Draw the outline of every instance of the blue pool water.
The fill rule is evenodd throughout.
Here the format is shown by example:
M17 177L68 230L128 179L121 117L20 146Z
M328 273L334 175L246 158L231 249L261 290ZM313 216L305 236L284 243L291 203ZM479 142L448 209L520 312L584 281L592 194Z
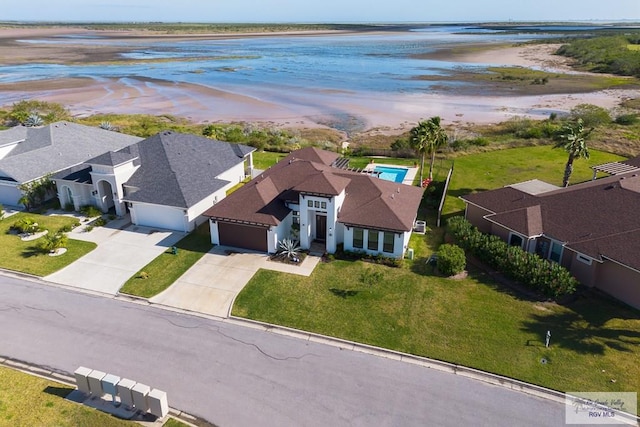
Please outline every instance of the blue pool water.
M374 170L376 172L380 172L379 178L389 181L400 183L402 183L408 171L406 168L402 168L383 166L376 166Z

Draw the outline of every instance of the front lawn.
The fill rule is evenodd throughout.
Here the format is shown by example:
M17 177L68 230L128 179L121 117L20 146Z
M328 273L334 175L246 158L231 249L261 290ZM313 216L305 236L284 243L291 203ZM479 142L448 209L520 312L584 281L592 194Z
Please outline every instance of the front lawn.
M38 251L36 246L39 240L22 241L18 235L8 233L13 223L24 217L31 217L43 228L48 229L50 233L54 233L63 226L70 225L78 220L65 216L47 216L29 213L18 213L0 221L0 268L41 276L46 276L70 264L96 247L95 243L69 239L67 246L67 252L60 256L51 257Z
M177 253L173 254L171 249L160 255L144 267L124 284L120 291L122 293L148 298L158 294L163 291L171 285L206 253L212 248L208 227L208 221L191 233L176 243Z
M640 366L637 362L640 339L640 313L612 302L596 298L581 298L567 307L549 302L530 300L498 285L483 272L470 268L470 276L464 280L453 280L433 275L421 256L404 268L392 268L361 262L337 261L319 264L309 278L271 271L260 270L237 297L232 311L233 315L291 327L465 365L563 391L640 391ZM361 281L362 273L368 271L381 271L383 279L370 286ZM551 348L544 348L544 338L547 330L552 331ZM543 357L548 364L540 364Z

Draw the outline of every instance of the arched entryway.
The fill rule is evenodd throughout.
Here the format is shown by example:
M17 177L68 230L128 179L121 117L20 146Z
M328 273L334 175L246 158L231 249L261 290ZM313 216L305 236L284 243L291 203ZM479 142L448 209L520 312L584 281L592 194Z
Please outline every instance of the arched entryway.
M97 186L98 190L98 199L99 207L103 212L107 212L111 208L115 207L114 196L114 191L111 183L105 180L100 180Z
M75 207L73 197L73 193L70 187L68 186L63 186L60 193L60 201L61 207L65 208L65 209L69 206L73 206L73 210Z

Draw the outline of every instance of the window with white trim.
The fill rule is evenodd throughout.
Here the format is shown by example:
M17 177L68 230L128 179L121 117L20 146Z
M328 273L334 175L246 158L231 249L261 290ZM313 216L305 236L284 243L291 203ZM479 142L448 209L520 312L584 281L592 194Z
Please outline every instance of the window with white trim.
M559 243L554 241L551 246L549 257L550 260L555 262L560 263L561 258L563 249L563 245Z
M389 253L393 253L394 251L395 233L388 232L384 232L383 235L383 252Z
M363 247L363 240L364 230L361 228L354 228L353 231L353 247L355 248L362 249Z
M300 213L301 212L293 210L295 211L292 211L292 220L293 224L300 224Z
M377 231L369 230L368 235L368 243L367 247L369 250L378 251L379 232Z

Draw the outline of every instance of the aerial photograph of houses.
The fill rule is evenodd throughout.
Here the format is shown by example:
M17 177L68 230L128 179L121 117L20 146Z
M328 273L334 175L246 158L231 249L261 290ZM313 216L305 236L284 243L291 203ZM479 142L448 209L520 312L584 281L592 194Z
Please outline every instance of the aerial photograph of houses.
M278 426L507 426L640 425L640 4L637 0L489 1L454 0L439 5L411 0L379 4L356 0L309 3L280 0L213 2L35 0L28 5L7 0L0 21L0 325L0 426Z

